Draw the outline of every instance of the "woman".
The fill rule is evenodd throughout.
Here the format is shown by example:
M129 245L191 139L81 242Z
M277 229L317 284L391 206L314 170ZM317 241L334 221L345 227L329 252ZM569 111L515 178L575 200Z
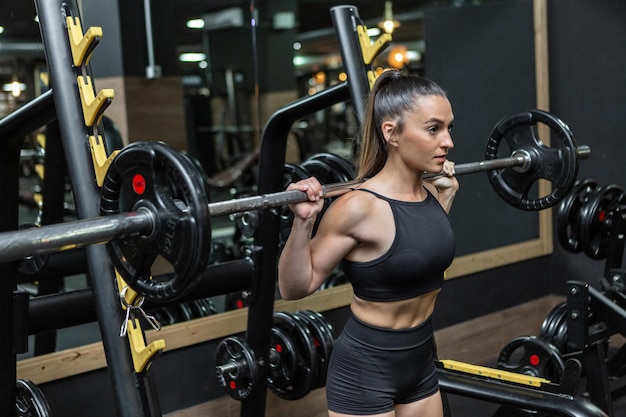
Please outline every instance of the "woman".
M312 239L311 235L316 218L322 207L320 183L314 178L305 179L287 187L307 192L310 201L291 205L295 219L279 261L279 289L284 299L299 299L314 292L340 263L355 292L350 307L351 314L341 335L335 342L329 365L326 389L330 417L361 415L409 417L423 416L434 417L443 415L442 402L435 373L431 317L444 277L444 272L454 258L455 240L448 214L459 185L454 175L454 164L445 158L454 145L450 133L453 122L452 107L443 89L430 80L390 70L382 73L373 86L367 105L360 149L358 178L365 180L358 188L339 197L326 211ZM423 172L444 173L430 182L423 179Z

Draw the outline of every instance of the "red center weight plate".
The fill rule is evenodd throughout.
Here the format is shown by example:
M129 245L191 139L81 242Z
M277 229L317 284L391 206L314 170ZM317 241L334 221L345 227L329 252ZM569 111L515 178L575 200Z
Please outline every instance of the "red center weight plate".
M113 263L128 285L140 295L155 301L169 301L180 297L190 291L207 267L211 248L211 221L209 209L209 201L202 178L198 175L196 167L183 155L162 142L135 142L126 147L116 156L108 170L101 191L101 214L106 215L137 211L143 207L149 210L156 216L151 236L133 235L107 242L107 248ZM152 269L165 272L155 275Z

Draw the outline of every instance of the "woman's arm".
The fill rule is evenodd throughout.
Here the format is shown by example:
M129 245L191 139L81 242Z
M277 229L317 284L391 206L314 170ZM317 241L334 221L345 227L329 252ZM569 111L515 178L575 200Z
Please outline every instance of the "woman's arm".
M454 163L451 161L445 161L442 172L443 176L431 180L427 180L427 184L430 184L435 187L437 192L435 194L440 204L448 214L450 212L455 196L459 188L459 184L454 174Z
M314 238L310 238L316 218L323 205L321 201L300 203L290 206L295 215L290 233L280 256L278 267L278 284L281 297L285 299L300 299L315 292L339 263L343 257L356 246L356 242L346 231L350 226L349 216L345 216L346 210L341 209L347 199L341 199L345 201L335 201L328 209L321 220ZM308 193L310 198L315 199L321 192L321 187L316 179L307 179L306 183L298 182L287 189L299 189Z

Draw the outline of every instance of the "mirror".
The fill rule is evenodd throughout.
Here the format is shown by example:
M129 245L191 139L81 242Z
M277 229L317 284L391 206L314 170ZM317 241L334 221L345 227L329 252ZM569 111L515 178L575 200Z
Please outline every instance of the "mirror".
M254 192L254 157L263 125L275 110L307 94L312 94L344 80L332 26L305 31L307 22L302 21L299 30L292 24L292 7L285 15L282 10L254 9L251 16L242 16L244 24L237 28L218 28L199 32L198 44L204 46L205 60L180 63L181 103L190 142L187 150L202 166L210 180L222 185L212 187L213 202ZM376 66L403 65L405 70L430 76L448 89L459 121L455 130L455 160L459 163L484 159L484 147L490 130L503 115L496 101L484 100L497 109L495 118L473 114L484 110L475 104L485 99L475 92L464 93L469 84L479 87L485 83L493 83L495 92L489 92L491 99L498 96L497 83L481 61L472 71L455 77L454 71L471 61L444 46L446 34L430 34L426 41L421 34L426 21L440 19L454 19L454 8L433 8L433 12L411 6L409 11L396 10L396 18L401 24L393 38L399 42L378 58ZM550 211L524 212L510 208L496 197L482 174L462 178L462 189L452 213L459 242L458 255L446 276L450 279L548 254L552 251L552 231ZM31 348L18 364L18 376L40 383L106 366L102 345L98 341L97 325L93 323L81 327L61 330L68 345L58 345L56 352L34 357ZM315 152L332 152L349 158L358 126L347 102L312 115L293 126L287 148L287 162L297 164ZM244 292L212 298L205 307L213 314L165 327L160 332L146 331L148 340L165 339L168 350L223 337L246 330L246 298ZM514 13L519 7L529 19L517 19L524 42L514 42L521 50L519 59L536 63L520 88L524 90L512 106L547 108L548 88L544 81L547 68L546 45L533 37L533 30L546 31L545 22L533 15L531 2L500 2L513 4L506 13ZM276 299L276 309L291 311L306 309L325 311L345 306L350 302L351 292L349 285L336 285L294 303ZM213 256L234 257L241 255L239 243L244 240L232 219L226 217L215 220L213 235L216 245ZM288 53L289 68L277 66L266 44L251 42L261 31L268 42L274 38ZM84 275L65 278L66 288L85 288ZM486 18L480 6L464 7L469 14L475 13L476 22ZM281 79L276 90L268 79L260 83L261 72ZM367 26L375 27L379 19L361 14ZM126 141L133 130L123 122L120 129ZM228 167L244 167L242 176L228 174ZM236 61L209 59L219 53ZM536 192L541 195L547 194L547 184L541 184ZM471 80L481 73L489 80L477 82ZM95 79L98 88L108 87L105 80ZM481 120L481 125L473 125L467 120ZM314 50L326 50L324 54L312 55ZM80 340L65 336L69 334L80 335ZM71 359L74 367L61 366ZM292 88L284 89L282 83L291 84ZM282 56L275 59L280 63L286 58ZM165 312L161 321L169 321ZM410 28L408 36L401 31ZM299 49L292 53L294 43ZM479 235L486 239L477 241Z

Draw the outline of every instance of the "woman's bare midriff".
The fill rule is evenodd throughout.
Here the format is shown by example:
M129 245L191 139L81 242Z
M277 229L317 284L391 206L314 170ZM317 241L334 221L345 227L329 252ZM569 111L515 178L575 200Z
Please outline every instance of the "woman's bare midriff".
M367 301L354 296L350 306L352 313L360 320L373 326L392 329L401 329L410 328L418 326L428 319L433 312L437 296L440 290L439 289L411 299L387 302L379 302Z

